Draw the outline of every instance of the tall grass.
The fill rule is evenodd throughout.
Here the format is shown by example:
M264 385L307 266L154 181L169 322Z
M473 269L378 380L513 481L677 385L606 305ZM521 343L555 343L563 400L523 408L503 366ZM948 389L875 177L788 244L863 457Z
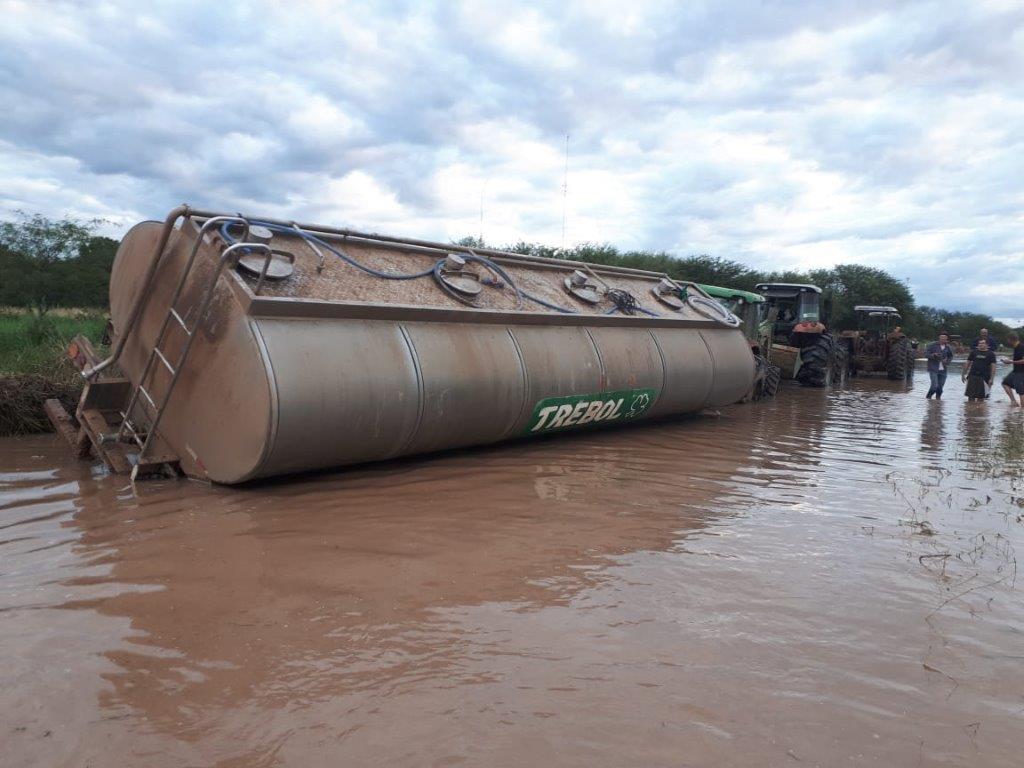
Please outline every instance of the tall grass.
M0 375L23 374L33 374L63 378L67 373L63 352L71 338L80 333L87 336L95 343L99 342L106 324L106 317L102 313L83 311L66 311L41 315L13 310L0 310Z

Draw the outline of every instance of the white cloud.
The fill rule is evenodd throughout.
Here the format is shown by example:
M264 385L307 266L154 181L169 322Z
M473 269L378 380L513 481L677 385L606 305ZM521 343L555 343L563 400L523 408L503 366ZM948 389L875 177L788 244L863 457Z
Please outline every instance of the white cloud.
M564 135L570 138L566 240L611 242L624 247L710 253L760 266L801 267L852 261L883 267L909 280L922 303L979 309L1014 318L1022 314L1016 276L1024 264L1024 10L1019 3L855 0L767 5L751 0L682 4L660 1L522 4L469 2L418 6L324 2L235 4L178 0L139 10L125 0L93 5L0 1L0 99L10 107L0 125L0 206L60 215L106 216L124 228L182 201L445 239L478 233L483 192L483 235L496 244L524 239L558 245L562 238Z

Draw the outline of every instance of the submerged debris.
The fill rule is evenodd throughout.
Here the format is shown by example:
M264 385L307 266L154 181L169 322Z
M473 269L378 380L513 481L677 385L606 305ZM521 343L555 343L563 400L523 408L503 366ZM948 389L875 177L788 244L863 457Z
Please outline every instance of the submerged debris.
M52 427L44 412L44 402L51 398L59 400L69 412L74 412L81 389L81 385L75 382L65 382L37 374L22 374L16 375L0 376L0 436L22 435L39 432L52 431Z

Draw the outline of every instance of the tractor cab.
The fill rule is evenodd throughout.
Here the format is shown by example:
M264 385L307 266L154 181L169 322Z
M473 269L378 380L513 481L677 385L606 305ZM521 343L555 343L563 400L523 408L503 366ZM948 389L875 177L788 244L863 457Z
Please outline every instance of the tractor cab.
M902 320L901 313L895 308L890 306L856 305L854 309L857 320L857 329L854 335L861 340L861 345L875 346L883 344L893 334L900 334L902 330Z
M821 334L824 329L821 320L820 298L821 289L814 285L782 283L760 283L754 289L765 298L767 307L767 318L771 320L773 341L780 344L790 344L794 335L809 333Z
M914 355L913 346L902 330L902 317L900 312L893 306L856 305L854 309L857 322L856 330L843 331L840 338L847 347L853 374L884 373L892 380L909 379L913 373Z

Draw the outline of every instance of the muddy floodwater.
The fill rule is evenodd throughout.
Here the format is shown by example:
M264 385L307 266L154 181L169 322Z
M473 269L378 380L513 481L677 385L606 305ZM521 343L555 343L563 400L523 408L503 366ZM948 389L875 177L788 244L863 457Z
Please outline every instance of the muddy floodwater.
M944 402L924 401L927 378L920 370L913 385L864 380L834 392L786 388L775 402L726 408L723 414L433 456L231 490L185 481L139 485L72 458L55 436L0 440L0 765L6 766L814 766L1019 766L1024 764L1024 592L1015 565L1024 548L1024 488L1019 461L1024 416L1011 412L1000 391L990 403L967 405L954 372Z

